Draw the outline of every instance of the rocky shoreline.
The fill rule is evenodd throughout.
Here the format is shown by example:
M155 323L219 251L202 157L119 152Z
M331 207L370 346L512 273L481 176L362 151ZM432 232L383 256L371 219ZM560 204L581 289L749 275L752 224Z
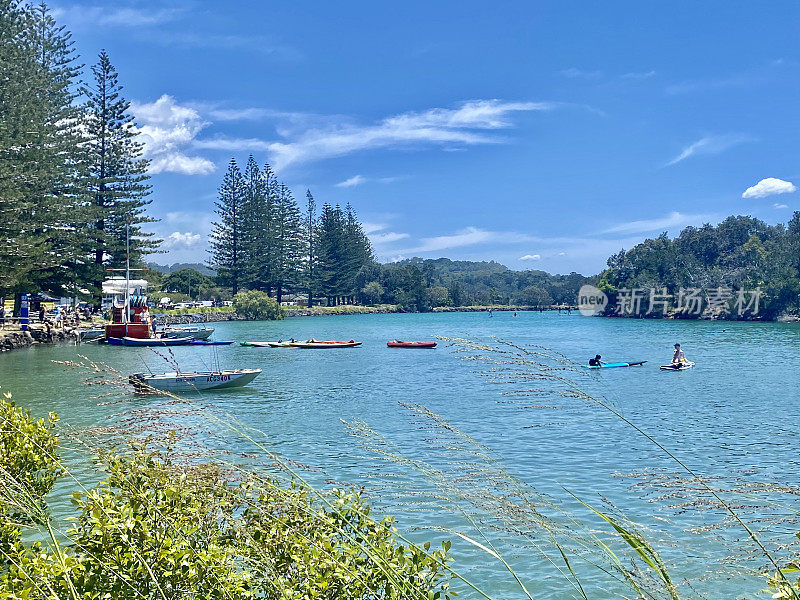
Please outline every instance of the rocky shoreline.
M59 342L77 341L78 331L73 328L51 328L50 331L43 327L32 326L26 331L17 330L5 331L0 331L0 351L4 352L10 350L29 347L36 344L51 344Z

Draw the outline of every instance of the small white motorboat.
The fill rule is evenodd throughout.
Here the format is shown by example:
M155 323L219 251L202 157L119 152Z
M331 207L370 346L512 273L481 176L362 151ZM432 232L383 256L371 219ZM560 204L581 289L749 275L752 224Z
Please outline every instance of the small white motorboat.
M97 340L105 336L105 326L99 327L92 327L88 329L79 330L80 338L81 341L85 342Z
M168 326L160 328L160 332L163 337L191 337L197 340L204 340L209 338L216 329L210 327L194 326Z
M254 380L263 371L259 369L233 369L229 370L185 373L171 372L160 374L152 374L136 373L129 376L129 382L133 385L135 393L177 392L212 390L235 388L245 386Z

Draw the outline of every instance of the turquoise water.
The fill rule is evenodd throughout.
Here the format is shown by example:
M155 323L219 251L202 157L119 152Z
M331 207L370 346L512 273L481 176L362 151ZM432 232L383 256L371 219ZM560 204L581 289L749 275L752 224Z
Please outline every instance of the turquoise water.
M538 385L507 381L501 374L487 375L488 364L466 360L446 341L434 350L387 349L389 339L429 339L437 335L489 342L495 336L522 345L543 345L581 363L598 352L607 360L647 360L645 367L578 372L571 375L588 393L606 398L628 418L703 475L733 481L779 481L794 485L800 477L798 427L800 423L800 324L692 322L587 318L576 315L495 312L491 319L486 313L400 314L286 319L281 322L215 324L215 339L236 339L237 345L217 348L179 347L171 349L183 370L210 368L217 360L222 367L257 367L265 371L247 389L203 395L204 402L262 431L267 444L285 456L310 467L304 475L319 485L335 482L364 486L376 505L397 515L399 528L417 540L443 537L418 528L442 524L463 529L463 519L422 502L417 507L389 496L393 474L412 482L404 467L376 459L348 433L341 420L364 422L411 458L426 459L431 453L430 431L400 403L419 402L492 450L506 469L537 491L565 501L567 508L580 512L583 507L567 499L565 488L596 505L605 496L648 530L651 541L664 546L665 557L677 578L699 578L729 551L725 543L743 536L740 531L697 534L686 530L712 517L704 513L668 509L669 502L648 502L645 489L630 487L637 480L618 476L648 469L676 470L675 464L659 449L611 414L576 399L541 396L526 400L500 393ZM70 426L108 425L125 409L144 407L153 400L129 397L122 404L92 397L104 390L84 386L80 373L68 372L50 361L75 359L78 352L123 371L170 370L152 351L87 344L15 351L0 356L0 384L37 415L55 410ZM566 583L533 552L505 534L497 534L498 542L532 591L546 592L549 598L574 597ZM520 592L492 559L465 543L456 543L456 568L501 598L521 597ZM239 347L242 340L306 339L313 336L319 339L355 339L365 343L357 349L307 350ZM754 596L764 583L756 578L715 584L713 597ZM683 372L661 372L657 366L669 361L673 342L680 342L696 369ZM769 527L764 536L790 535L800 527L789 523ZM224 432L224 443L234 452L252 449L244 442ZM780 500L800 509L795 495ZM434 489L423 481L416 482L423 489Z

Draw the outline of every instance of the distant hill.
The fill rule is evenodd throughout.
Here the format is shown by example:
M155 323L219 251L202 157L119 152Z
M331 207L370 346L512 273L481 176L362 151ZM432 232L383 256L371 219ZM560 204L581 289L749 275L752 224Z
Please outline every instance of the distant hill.
M182 269L194 269L203 274L212 277L216 275L216 271L201 263L175 263L171 265L162 265L150 262L146 265L151 269L158 271L166 275Z

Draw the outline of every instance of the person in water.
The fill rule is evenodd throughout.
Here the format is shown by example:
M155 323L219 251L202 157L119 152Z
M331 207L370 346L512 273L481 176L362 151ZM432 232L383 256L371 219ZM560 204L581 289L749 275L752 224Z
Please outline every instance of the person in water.
M674 344L674 352L673 357L671 363L672 365L679 366L684 363L688 362L682 349L679 343Z
M599 359L601 359L601 355L597 354L594 358L589 359L589 366L594 366L599 367L603 365L601 364L605 364Z

